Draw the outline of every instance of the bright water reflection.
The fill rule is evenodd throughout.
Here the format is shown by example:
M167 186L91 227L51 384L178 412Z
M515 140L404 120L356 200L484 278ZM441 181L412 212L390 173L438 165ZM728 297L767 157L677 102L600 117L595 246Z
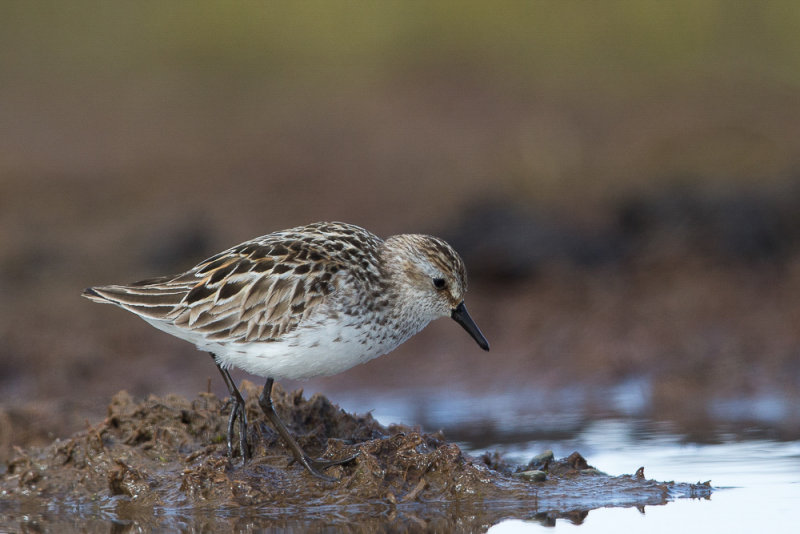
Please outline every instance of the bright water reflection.
M676 500L664 506L648 507L642 512L634 508L603 508L592 510L579 526L561 518L555 521L555 528L583 533L654 532L684 533L689 532L797 532L796 508L800 500L800 441L744 440L740 436L715 434L712 444L693 443L675 433L672 425L630 415L638 410L618 410L623 416L604 418L588 415L574 395L568 394L559 399L549 398L552 410L530 412L508 410L509 398L479 399L480 410L461 399L443 398L420 409L396 399L389 399L375 408L373 415L383 423L402 421L412 425L422 422L427 431L443 427L448 438L459 437L463 449L477 455L486 450L500 450L510 460L523 463L546 449L552 449L557 457L564 457L577 450L594 466L611 475L631 474L644 465L647 478L664 481L701 482L709 480L716 489L709 500ZM545 528L541 523L510 519L492 526L490 533L538 531ZM487 414L506 414L488 433L485 427ZM471 439L470 426L484 433L481 439ZM348 408L358 410L364 406L355 400ZM431 421L439 424L431 428Z
M681 443L675 435L652 435L644 439L630 439L635 434L625 421L601 421L567 442L539 442L515 445L513 454L524 458L537 453L544 448L552 448L557 456L566 455L575 448L583 452L591 464L610 474L617 475L632 472L643 464L647 478L693 482L711 480L714 487L719 489L707 500L677 500L665 506L649 507L642 513L636 509L604 508L591 511L580 527L580 533L657 532L682 533L689 532L796 532L796 512L800 497L800 442L748 441L706 445ZM524 532L542 529L541 524L510 520L494 526L490 532ZM555 527L566 530L577 528L567 521L557 520Z

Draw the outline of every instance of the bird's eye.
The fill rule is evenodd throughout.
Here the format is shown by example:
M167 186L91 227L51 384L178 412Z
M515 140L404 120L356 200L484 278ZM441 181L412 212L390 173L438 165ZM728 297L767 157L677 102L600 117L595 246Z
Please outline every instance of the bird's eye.
M440 290L445 288L447 284L446 285L446 280L443 278L434 278L433 280L433 284L436 289Z

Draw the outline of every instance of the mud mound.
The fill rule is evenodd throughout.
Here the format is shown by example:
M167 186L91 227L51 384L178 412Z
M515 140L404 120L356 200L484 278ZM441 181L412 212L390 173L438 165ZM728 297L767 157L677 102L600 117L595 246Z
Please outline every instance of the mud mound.
M639 476L608 477L590 466L578 453L559 461L546 454L533 459L528 466L508 465L496 453L473 459L443 437L400 426L381 427L370 415L350 416L319 394L304 400L301 391L288 393L277 387L272 391L276 410L307 452L335 460L359 453L354 461L325 471L340 480L328 482L311 477L298 465L291 465L289 455L263 417L257 403L259 389L246 381L241 387L246 396L253 459L246 464L226 457L227 404L209 393L191 401L172 395L138 402L122 391L111 400L106 420L71 437L40 448L20 449L0 474L0 524L20 526L33 522L54 527L66 520L88 527L94 521L100 530L111 521L116 524L143 527L226 527L295 525L307 528L334 523L368 529L387 520L402 519L407 526L446 527L479 530L507 516L548 522L559 516L582 522L588 510L601 506L638 506L662 504L675 497L708 496L710 486L654 482Z

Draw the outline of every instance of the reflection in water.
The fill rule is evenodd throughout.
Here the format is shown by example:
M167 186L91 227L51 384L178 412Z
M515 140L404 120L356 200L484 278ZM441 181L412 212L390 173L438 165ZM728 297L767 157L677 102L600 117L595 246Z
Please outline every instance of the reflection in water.
M684 532L689 525L691 531L722 532L792 532L796 527L796 503L800 501L800 441L782 442L764 440L734 441L716 444L685 444L679 436L657 433L645 435L626 421L598 421L567 442L551 441L512 445L513 454L523 456L544 446L567 450L574 445L585 451L595 465L612 475L631 471L633 465L642 464L649 479L694 481L710 479L716 490L708 499L680 499L663 506L651 506L640 508L601 508L591 511L583 520L581 532L615 533L620 532ZM543 522L517 519L502 521L489 530L494 533L537 531ZM558 526L558 520L546 524ZM749 509L755 513L742 513Z
M526 518L510 518L491 527L493 533L538 530L543 526L581 524L581 532L621 532L625 531L682 532L690 525L697 531L755 532L760 531L791 531L795 528L796 504L800 499L800 405L786 398L767 394L748 399L705 399L697 402L698 413L688 414L686 420L652 420L647 381L630 381L620 386L603 390L582 388L517 392L478 398L452 393L445 395L388 398L381 395L342 404L357 411L371 404L374 416L382 421L399 420L428 429L443 429L446 437L460 441L464 449L473 453L500 449L509 460L521 463L549 448L559 457L579 449L595 467L612 475L631 473L643 465L648 479L694 482L710 480L717 491L708 499L680 499L663 506L636 508L601 508L589 511L543 511ZM752 514L742 514L742 510L758 510Z
M431 431L443 429L448 438L480 448L496 445L511 445L549 439L569 440L598 421L623 420L631 432L641 439L672 434L678 442L721 443L735 438L752 439L759 437L784 441L800 440L800 402L782 396L765 393L750 397L728 398L687 398L690 408L666 412L651 399L651 386L646 379L633 379L612 387L583 387L534 388L479 395L462 389L382 392L378 394L366 392L348 396L340 391L330 393L341 407L350 412L371 412L383 424L399 422Z

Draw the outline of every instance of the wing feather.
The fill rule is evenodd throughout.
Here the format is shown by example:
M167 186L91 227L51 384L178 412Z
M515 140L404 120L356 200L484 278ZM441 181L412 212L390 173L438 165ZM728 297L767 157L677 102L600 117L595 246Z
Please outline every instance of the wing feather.
M359 268L358 280L364 280L362 269L368 268L367 278L374 278L379 275L378 258L371 251L376 251L382 241L364 229L340 223L319 223L260 237L214 255L183 274L146 280L128 285L117 285L88 288L83 295L95 301L112 303L149 320L174 325L189 338L200 334L208 339L220 339L237 342L274 341L295 329L336 290L343 275L354 265Z

